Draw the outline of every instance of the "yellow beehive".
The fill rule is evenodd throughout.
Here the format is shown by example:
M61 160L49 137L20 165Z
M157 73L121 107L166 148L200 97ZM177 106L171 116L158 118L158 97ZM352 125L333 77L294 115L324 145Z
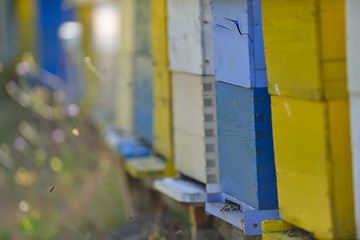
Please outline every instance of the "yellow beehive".
M36 35L37 34L33 34L34 30L35 22L34 10L36 8L33 6L32 1L26 0L20 0L16 1L16 8L19 24L19 30L20 36L19 34L20 44L20 54L24 54L22 53L29 51L34 51L34 43Z
M345 38L345 0L280 0L276 1L268 0L262 0L263 14L263 23L264 41L267 70L269 82L269 92L274 95L285 96L319 100L320 99L343 99L347 97L346 84Z
M133 132L134 124L133 125L134 91L133 87L134 77L134 65L135 43L136 15L136 1L130 0L120 0L121 24L121 28L119 60L119 76L116 85L116 90L117 94L115 96L116 100L115 125L126 132Z
M171 87L171 82L170 73L168 67L167 37L166 18L166 0L160 0L158 1L152 1L151 7L152 5L151 13L152 11L151 42L153 65L153 75L154 115L154 150L159 154L169 161L173 160L172 124Z
M280 217L289 223L313 233L316 238L323 239L351 239L355 237L354 213L353 200L349 121L348 100L314 101L284 97L272 96L272 118L279 202Z

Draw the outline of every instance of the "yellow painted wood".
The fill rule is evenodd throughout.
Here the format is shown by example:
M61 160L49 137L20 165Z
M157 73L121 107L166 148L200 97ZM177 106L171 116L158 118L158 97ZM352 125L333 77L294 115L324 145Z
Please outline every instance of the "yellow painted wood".
M120 0L119 5L120 3L121 25L120 23L121 28L120 45L118 59L119 63L118 72L118 76L116 83L115 106L115 114L114 125L124 131L131 133L133 133L134 129L134 76L135 70L134 59L136 47L135 45L136 31L136 13L137 1L131 0Z
M346 83L345 46L345 18L344 14L345 4L344 0L281 0L277 1L267 0L262 1L263 11L263 27L265 52L269 85L269 90L271 94L282 96L289 96L308 99L343 99L347 98Z
M151 156L149 157L145 157L133 159L129 160L130 161L125 161L125 168L128 173L135 178L145 178L160 177L164 176L165 170L165 162L161 159L155 156Z
M136 2L138 1L132 0L120 0L121 25L121 33L120 48L122 52L131 53L135 51L135 46L136 40L135 42L136 34L135 36L136 24Z
M264 233L267 232L276 232L288 230L292 229L292 225L282 220L264 220L262 223L262 230Z
M153 63L153 79L154 113L154 151L164 157L169 163L173 161L173 151L172 128L172 117L171 94L171 82L170 73L168 67L167 35L166 20L166 0L160 0L156 1L152 1L151 7L151 14L152 12L151 20L152 24L151 29L151 43ZM175 170L169 166L168 170L168 174L173 175Z
M77 7L77 17L82 25L83 36L82 37L82 49L84 57L89 57L92 61L94 58L94 53L92 49L91 40L91 19L93 7L92 3L88 3L86 4L82 4ZM85 87L84 96L80 104L81 110L87 115L95 103L95 99L97 95L97 83L98 79L90 70L86 64L84 58L83 67Z
M347 239L355 237L354 214L352 186L352 177L350 148L348 100L314 101L284 97L272 96L272 113L273 131L278 190L280 217L290 223L314 234L315 238L326 239Z
M19 31L20 49L20 55L19 57L24 53L28 51L34 52L32 51L36 50L34 49L34 45L36 40L36 34L34 34L35 30L35 15L34 11L35 7L33 1L27 0L17 0L16 3L16 10L18 22Z
M116 92L115 97L116 105L115 118L114 125L124 131L131 133L133 133L134 127L134 75L135 71L134 58L134 54L130 53L124 51L119 54L119 58L118 79L116 83Z

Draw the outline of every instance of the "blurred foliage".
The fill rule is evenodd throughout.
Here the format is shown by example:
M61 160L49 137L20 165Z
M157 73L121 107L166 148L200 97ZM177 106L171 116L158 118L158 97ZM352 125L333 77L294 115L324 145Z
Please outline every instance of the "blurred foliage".
M11 72L0 73L2 89L8 90L0 92L0 167L0 212L0 239L104 239L110 231L124 222L126 218L124 207L117 159L106 151L101 144L94 126L72 104L73 111L53 99L53 95L46 90L40 88L24 89L19 81L8 82L8 79L15 79ZM43 114L43 106L47 106L52 114L50 118ZM24 96L29 98L28 104L21 104Z

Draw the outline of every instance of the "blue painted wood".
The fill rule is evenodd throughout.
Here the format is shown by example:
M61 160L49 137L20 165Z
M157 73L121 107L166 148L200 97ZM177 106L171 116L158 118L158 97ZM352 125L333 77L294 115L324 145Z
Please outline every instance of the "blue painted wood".
M275 170L273 148L270 103L270 98L266 88L261 88L249 89L218 81L216 84L217 97L216 95L218 127L219 173L220 171L220 188L222 192L250 205L257 209L274 209L278 208Z
M75 16L73 8L64 8L64 0L37 0L36 4L37 8L37 24L38 54L39 64L45 69L53 74L58 75L61 79L65 79L64 52L61 46L60 41L58 34L59 27L62 23L66 21L70 21L74 20Z
M149 144L152 144L153 140L153 106L152 83L152 61L150 56L146 55L139 55L135 57L135 77L134 81L135 101L134 112L135 134L140 138L144 140Z
M263 40L262 27L261 0L213 0L214 43L215 59L215 78L217 80L248 88L261 87L267 87L267 78L265 72L266 67L265 62Z
M150 37L151 39L151 11L150 13L151 5L151 0L136 0L136 26L135 33L137 37L135 37L135 42L136 52L142 54L151 54Z
M125 160L130 160L139 157L149 156L151 153L150 149L148 148L137 139L134 137L123 133L111 127L109 127L104 130L103 134L106 144L118 154Z
M227 222L239 228L243 231L245 235L261 235L262 231L261 226L262 221L269 219L279 219L279 210L259 210L252 207L243 202L239 201L224 194L219 193L217 194L207 194L207 201L205 204L205 208L206 212L217 217L222 219ZM229 200L239 205L239 210L222 210L224 206L225 200Z

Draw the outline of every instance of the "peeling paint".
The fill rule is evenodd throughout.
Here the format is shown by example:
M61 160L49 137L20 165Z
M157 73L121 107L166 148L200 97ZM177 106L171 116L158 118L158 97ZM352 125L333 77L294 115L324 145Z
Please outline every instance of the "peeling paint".
M225 17L225 19L234 23L235 24L240 35L247 35L252 43L253 41L249 34L247 33L242 33L240 28L239 21L237 20L232 19L228 18Z

